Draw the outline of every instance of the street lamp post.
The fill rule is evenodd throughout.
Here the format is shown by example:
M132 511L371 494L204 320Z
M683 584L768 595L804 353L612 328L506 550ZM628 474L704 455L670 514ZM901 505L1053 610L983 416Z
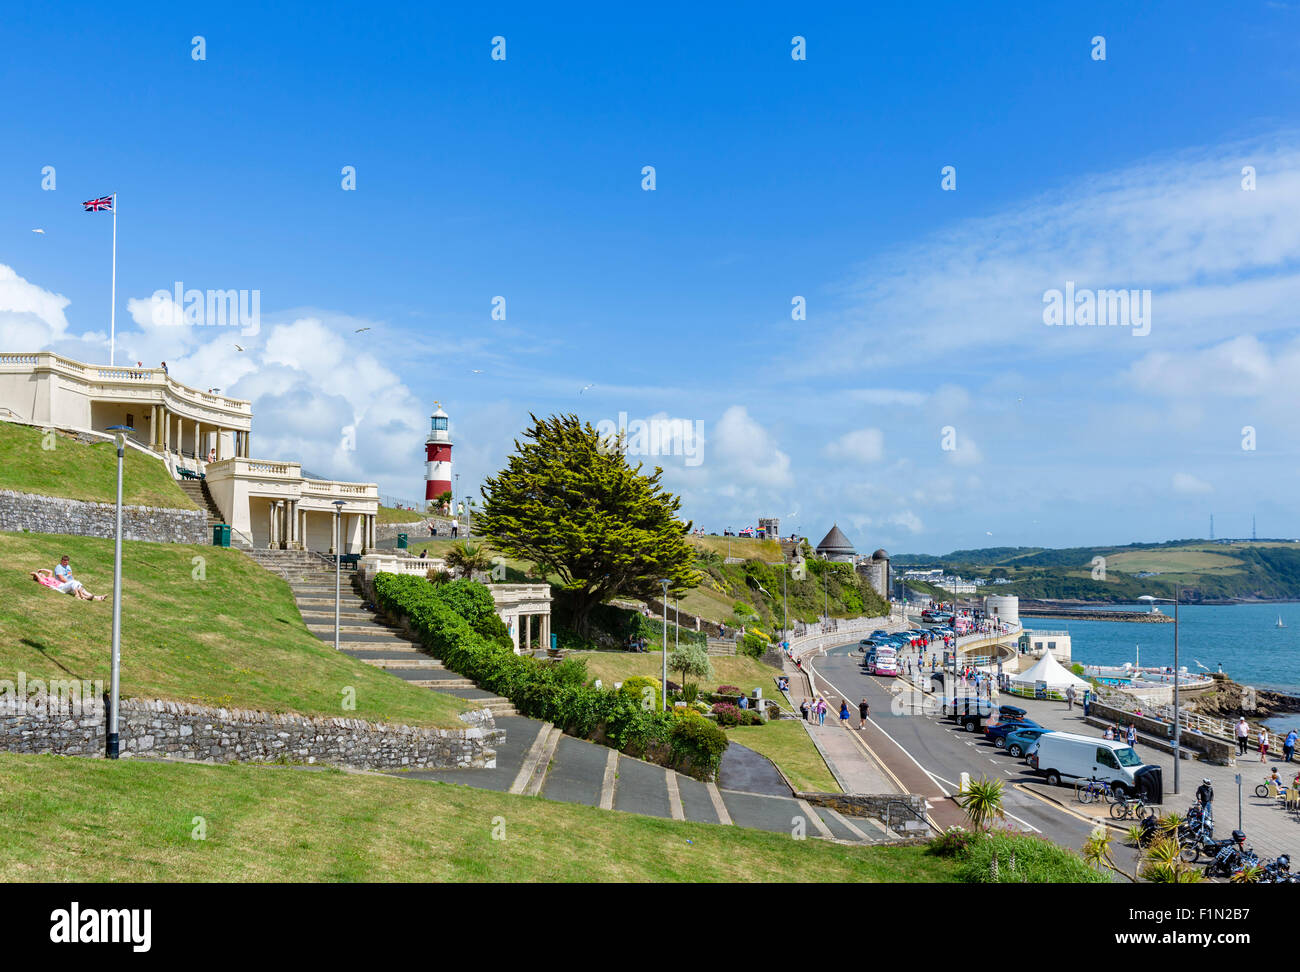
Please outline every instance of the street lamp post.
M126 433L135 431L129 425L110 426L116 432L117 460L113 599L112 616L110 694L108 728L106 742L106 756L110 759L119 759L119 697L120 675L121 622L122 554L122 518L123 496L124 454Z
M334 632L334 647L337 653L340 649L340 613L341 593L341 564L342 548L341 513L346 501L337 500L332 503L336 507L335 524L335 549L336 571L335 609Z
M663 626L662 659L661 704L661 710L666 712L667 690L667 596L670 580L661 578L660 582L663 588Z
M1141 600L1158 601L1174 601L1174 626L1173 701L1173 738L1172 742L1173 758L1173 792L1176 796L1180 791L1180 765L1181 731L1179 649L1179 614L1180 588L1175 584L1173 598L1161 598L1149 595L1142 596Z

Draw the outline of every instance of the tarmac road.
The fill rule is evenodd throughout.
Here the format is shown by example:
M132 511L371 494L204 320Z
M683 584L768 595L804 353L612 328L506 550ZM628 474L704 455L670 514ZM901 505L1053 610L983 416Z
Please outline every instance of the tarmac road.
M954 805L944 797L956 791L963 770L973 777L998 776L1008 784L1003 793L1007 826L1040 834L1056 843L1079 850L1093 828L1093 823L1035 795L1014 788L1017 782L1041 782L1020 759L1012 758L986 741L981 733L966 733L952 722L916 711L907 701L917 697L906 693L896 705L895 694L907 683L900 679L866 675L856 643L829 649L826 654L809 660L818 677L817 685L838 712L838 698L847 697L853 714L852 725L858 727L857 704L865 695L870 705L868 727L863 737L867 745L909 791L922 794L935 807ZM1117 839L1113 845L1120 865L1130 866L1134 855ZM933 814L941 825L947 825L957 818L950 812ZM1073 792L1062 788L1062 795L1068 802Z

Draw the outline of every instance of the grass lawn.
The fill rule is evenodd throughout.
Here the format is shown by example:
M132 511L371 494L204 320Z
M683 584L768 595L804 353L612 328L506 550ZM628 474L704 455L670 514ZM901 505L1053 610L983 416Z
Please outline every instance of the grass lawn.
M806 792L842 792L810 737L799 721L782 719L759 726L732 727L726 730L728 738L739 744L759 752L777 764L798 790Z
M784 700L777 691L775 679L782 671L750 657L737 655L709 658L714 670L714 678L699 681L700 688L705 691L715 691L721 685L734 685L748 692L757 687L762 689L765 698L774 699L784 705ZM649 675L660 678L662 671L662 653L657 651L641 653L614 651L596 651L592 652L572 652L565 656L585 660L590 678L599 678L608 688L635 675ZM680 681L680 676L669 671L669 680Z
M41 448L47 437L40 428L0 421L0 489L86 501L116 502L116 449L112 443L85 444L66 434L55 432L48 440L55 447L48 450ZM194 510L194 504L175 482L162 463L128 448L124 460L124 504Z
M784 558L780 544L775 540L760 540L751 538L708 536L688 536L688 542L696 548L716 553L725 558L729 556L745 559L755 558L770 563L782 563Z
M672 821L451 785L320 770L244 765L214 766L131 759L119 761L0 754L0 819L5 820L5 838L0 844L0 873L6 881L263 881L554 881L577 882L658 881L733 882L740 873L751 881L884 882L952 882L956 864L924 853L924 847L851 847L740 828ZM205 818L206 839L192 839L196 815ZM504 840L493 840L493 829L504 827Z
M415 686L337 652L307 631L286 583L237 550L203 546L124 541L123 556L121 691L124 696L170 699L216 705L435 726L463 728L455 714L466 709L463 701ZM112 601L86 602L34 584L28 573L38 567L52 568L61 554L69 554L75 573L93 594L111 594L113 541L109 539L24 533L0 533L0 677L13 679L19 670L34 678L109 679ZM356 710L341 710L342 691L350 685L356 692ZM195 579L194 557L203 557L204 579Z
M380 505L378 509L378 523L413 523L429 518L433 514L427 514L417 511L391 508Z

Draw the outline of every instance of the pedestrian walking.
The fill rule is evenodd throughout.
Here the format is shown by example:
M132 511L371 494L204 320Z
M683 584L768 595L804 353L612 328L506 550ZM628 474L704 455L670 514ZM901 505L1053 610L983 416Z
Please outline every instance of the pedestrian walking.
M869 716L869 704L866 698L864 697L859 704L860 730L865 730L866 722Z
M1247 744L1249 729L1246 721L1242 715L1236 725L1236 732L1238 747L1238 756L1245 755L1247 748Z
M1065 695L1067 702L1067 711L1072 711L1076 695L1074 685L1068 685Z
M846 699L842 699L839 716L840 717L842 726L848 728L851 715Z
M816 706L819 726L824 726L826 713L829 707L828 704L824 698L819 697Z
M1134 724L1130 723L1127 730L1126 737L1126 741L1130 747L1135 747L1137 739L1137 732Z
M1266 728L1261 727L1258 739L1260 756L1260 762L1266 762L1269 743L1269 735Z
M806 723L809 719L810 704L808 699L804 697L799 707L803 719Z
M1085 689L1083 695L1082 703L1085 720L1089 717L1091 700L1091 693L1090 689Z
M1288 733L1284 740L1283 747L1285 762L1292 762L1298 736L1297 730L1293 728Z

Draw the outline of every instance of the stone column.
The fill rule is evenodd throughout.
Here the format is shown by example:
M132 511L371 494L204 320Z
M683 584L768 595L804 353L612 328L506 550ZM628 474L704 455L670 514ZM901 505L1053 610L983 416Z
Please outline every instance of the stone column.
M164 406L161 410L162 431L161 436L162 451L166 452L170 451L170 437L171 427L170 416Z
M524 615L524 647L526 651L531 649L532 619L532 615Z
M244 458L251 458L251 431L243 433Z
M268 548L274 548L276 545L276 506L275 501L271 500L269 504L269 527Z
M194 424L194 453L196 464L202 458L201 454L200 435L200 424L197 420Z
M289 500L286 512L286 518L288 522L288 538L291 549L300 549L298 525L297 500Z
M550 614L548 613L539 616L542 645L545 649L549 649L551 646Z

